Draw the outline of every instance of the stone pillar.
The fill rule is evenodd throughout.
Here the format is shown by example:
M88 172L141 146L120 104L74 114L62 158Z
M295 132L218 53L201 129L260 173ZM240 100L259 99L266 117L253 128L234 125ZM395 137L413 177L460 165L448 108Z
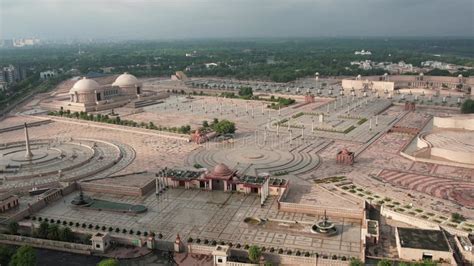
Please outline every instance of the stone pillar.
M25 121L24 125L25 133L25 138L26 152L25 157L29 159L31 159L33 156L32 151L31 153L30 147L28 131L27 123Z
M174 244L174 252L179 253L181 253L182 249L182 242L179 235L178 233L175 241Z
M158 176L155 181L155 194L159 195L158 194L160 191L159 186L160 182L158 178Z
M319 114L319 123L324 123L324 114Z

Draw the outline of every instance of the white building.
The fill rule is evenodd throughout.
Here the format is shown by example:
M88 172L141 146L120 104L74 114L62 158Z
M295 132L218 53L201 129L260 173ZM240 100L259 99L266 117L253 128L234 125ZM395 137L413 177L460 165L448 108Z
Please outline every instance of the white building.
M362 50L360 51L355 51L354 54L357 55L371 55L373 54L369 51Z
M218 64L216 63L206 63L205 66L207 66L205 67L209 69L210 68L218 66Z
M40 72L40 78L44 80L55 77L57 74L57 72L53 70L50 70L46 71Z
M60 100L42 103L43 107L49 110L59 110L57 109L70 110L71 112L90 111L99 111L118 107L132 102L136 104L146 100L155 100L165 98L169 95L166 93L144 92L142 90L142 85L135 76L125 73L116 78L114 82L111 84L100 85L97 81L84 77L75 82L71 89L69 91L69 101Z

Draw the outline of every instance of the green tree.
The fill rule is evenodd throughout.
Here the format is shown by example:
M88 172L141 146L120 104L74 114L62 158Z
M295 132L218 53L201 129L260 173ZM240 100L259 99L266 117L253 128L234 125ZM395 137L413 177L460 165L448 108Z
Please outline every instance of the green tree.
M227 120L223 120L213 125L213 128L217 133L222 134L234 133L236 129L235 127L235 123L231 122Z
M352 258L350 261L350 266L363 266L363 264L361 260L356 258Z
M26 246L21 246L12 257L12 258L9 264L11 266L32 266L36 265L36 251L30 246L24 245Z
M0 265L8 265L11 259L15 252L15 249L9 246L5 245L0 245Z
M254 245L253 245L249 247L248 254L249 260L254 263L258 263L260 259L261 253L262 253L260 248L258 246Z
M466 99L461 106L461 113L467 114L474 113L474 100L470 99Z
M239 89L239 96L240 96L247 98L251 98L249 97L253 96L253 89L250 87L243 87Z
M205 128L209 127L209 124L207 120L205 120L202 122L202 126Z
M51 240L59 240L59 231L60 233L59 226L56 224L51 224L48 229L48 231L47 238Z
M72 230L68 227L63 227L59 232L59 240L67 242L71 242L74 238L74 236Z
M15 235L17 234L19 229L19 225L18 222L14 221L10 221L8 224L8 229L9 233Z
M49 224L47 222L43 221L42 223L41 221L39 228L37 230L37 236L40 238L47 238L48 234Z
M98 266L118 266L119 264L118 260L110 258L106 259L104 259L100 261L97 265Z
M377 264L377 266L391 266L392 264L392 262L386 259L384 259L380 260Z

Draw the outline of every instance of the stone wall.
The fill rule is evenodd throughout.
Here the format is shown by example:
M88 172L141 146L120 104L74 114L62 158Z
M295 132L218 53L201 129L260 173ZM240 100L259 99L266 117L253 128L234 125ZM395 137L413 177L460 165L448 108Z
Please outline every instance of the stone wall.
M8 221L18 221L22 220L26 217L42 209L46 206L48 205L48 203L56 201L61 198L71 193L76 190L77 183L71 183L70 184L60 189L55 193L59 193L59 195L58 196L50 197L45 197L38 200L30 204L27 205L29 206L25 209L16 213L8 218Z
M187 245L188 251L190 253L195 254L212 255L212 251L216 248L214 246L197 244L195 243L188 243L188 247Z
M302 213L319 215L323 215L326 210L327 215L331 217L340 217L347 218L364 219L364 213L363 208L359 209L351 209L337 208L325 206L320 207L312 205L306 204L293 203L285 202L280 202L280 211Z
M433 120L433 126L441 128L466 129L464 130L474 130L474 115L458 115L460 116L446 117L434 117Z
M380 91L384 91L386 90L390 92L394 90L394 82L388 81L370 81L366 82L366 80L357 80L343 79L342 82L342 87L345 89L352 89L359 90L363 89L367 82L369 88L374 89Z
M91 255L92 246L88 245L67 242L57 241L20 236L14 235L0 234L0 243L6 244L17 245L29 245L38 248L42 248L62 251L87 255Z
M344 266L349 265L349 260L344 261L342 260L334 260L329 258L325 259L320 257L317 257L313 255L308 257L302 256L279 254L265 252L262 254L266 260L276 263L280 265L303 265L340 266ZM195 243L188 243L188 252L194 254L212 255L215 248L215 246L197 244ZM250 265L248 264L242 264L234 262L227 262L227 265ZM237 252L237 250L231 250L231 254L233 252Z
M441 225L437 223L419 218L394 211L382 205L380 213L385 217L395 220L403 222L421 229L438 230L442 228L452 234L457 235L464 236L468 236L468 232L447 226Z
M417 162L423 162L435 164L439 164L452 166L457 167L469 168L473 169L474 165L472 165L445 160L445 161L431 159L429 158L424 158L431 155L431 149L426 148L422 153L418 153L416 157L411 155L407 153L403 150L398 153L402 156L410 160Z
M93 183L80 182L80 186L83 191L88 192L102 193L119 195L134 196L142 196L141 189L137 187L132 187L116 185L109 184Z

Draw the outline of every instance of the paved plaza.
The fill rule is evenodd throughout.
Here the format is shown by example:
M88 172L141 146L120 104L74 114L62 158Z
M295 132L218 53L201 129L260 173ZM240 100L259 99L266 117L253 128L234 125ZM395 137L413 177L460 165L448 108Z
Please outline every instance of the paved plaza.
M142 204L148 206L148 212L136 216L81 209L73 209L69 203L76 195L72 194L40 211L37 216L89 224L90 223L114 227L160 233L168 240L174 240L178 232L183 240L189 237L221 241L244 245L253 243L269 248L273 247L277 250L283 247L287 249L318 252L322 254L331 255L335 254L350 257L357 257L360 251L361 221L356 219L333 219L340 233L336 236L328 237L311 233L309 229L311 224L321 217L310 215L278 211L276 199L271 197L264 207L260 207L260 200L259 196L214 191L208 192L197 190L171 189L159 196L151 195L144 198L132 197L114 197L101 194L91 194L92 197L123 202L131 204ZM250 225L244 222L245 217L253 217L273 219L277 219L281 222L264 226ZM284 221L291 223L298 221L301 227L296 230L286 225Z
M60 181L86 181L88 187L110 187L107 193L92 189L86 194L97 199L146 206L149 211L139 214L127 214L73 207L70 202L79 192L74 192L57 201L49 203L34 216L89 225L75 229L93 234L95 225L109 229L112 235L132 239L131 229L136 240L137 231L161 234L165 240L174 241L178 233L184 242L189 238L244 245L256 244L262 247L315 253L328 256L359 257L361 253L363 225L361 219L335 217L329 217L339 232L333 236L312 233L311 226L323 217L311 214L326 208L334 213L360 214L364 208L359 193L341 189L331 182L351 184L364 191L405 204L415 204L425 213L435 212L432 217L450 217L452 212L459 212L469 219L474 218L473 169L410 160L399 153L406 149L416 149L415 134L394 132L395 127L419 132L428 129L434 115L455 115L458 95L438 96L415 90L392 94L372 91L351 93L334 82L325 81L326 86L305 79L286 85L251 81L255 94L260 94L260 100L247 100L201 95L174 94L143 107L135 108L130 104L113 109L123 119L169 127L190 125L192 130L199 129L204 121L227 119L235 123L237 130L232 138L217 138L199 145L189 141L189 136L153 130L50 116L41 111L40 98L31 103L17 115L3 120L0 129L0 167L15 165L17 171L1 172L0 192L16 188L29 189L36 186L55 184L60 186ZM222 163L240 175L257 176L264 173L286 180L289 187L283 195L281 205L302 207L306 213L280 211L277 196L271 196L261 205L260 195L195 189L171 188L155 196L153 181L161 168L196 170L201 167L210 170ZM471 133L440 135L427 134L427 140L439 147L456 150L470 151ZM242 82L203 79L193 85L220 92L236 92ZM7 128L47 120L51 120L29 128L34 164L24 163L25 139L22 129L2 130ZM271 92L277 97L291 97L297 101L294 105L276 110L266 107L270 102L261 99L270 97ZM336 154L345 149L355 154L354 165L337 163ZM414 111L405 110L405 101L430 104ZM143 84L148 89L157 91L162 81L155 79ZM22 195L20 209L37 198ZM306 91L316 95L314 102L305 102ZM264 221L258 225L244 222L249 217ZM382 245L388 246L387 254L394 251L385 238ZM112 115L108 110L99 112L104 115ZM325 183L323 179L342 180ZM121 190L112 195L115 186Z

